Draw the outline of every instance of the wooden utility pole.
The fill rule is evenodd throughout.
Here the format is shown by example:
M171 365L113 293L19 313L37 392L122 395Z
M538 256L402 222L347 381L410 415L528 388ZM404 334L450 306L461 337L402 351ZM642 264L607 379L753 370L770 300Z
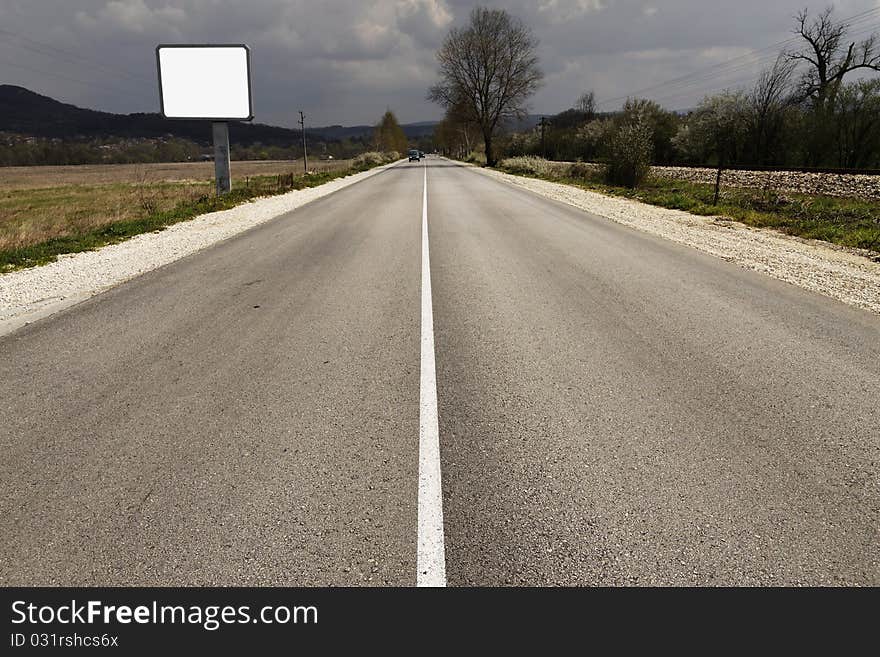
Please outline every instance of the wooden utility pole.
M307 175L308 172L307 161L306 134L305 135L304 119L304 115L302 111L299 111L302 137L303 154L304 164L304 171Z
M546 118L547 117L542 116L539 123L541 130L542 158L546 159L546 147L545 130L549 123Z

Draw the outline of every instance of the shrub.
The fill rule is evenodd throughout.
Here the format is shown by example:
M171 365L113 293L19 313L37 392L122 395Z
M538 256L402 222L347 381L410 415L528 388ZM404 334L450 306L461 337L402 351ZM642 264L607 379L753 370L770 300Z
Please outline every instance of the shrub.
M499 164L500 168L504 169L512 173L525 174L550 179L554 179L572 177L571 171L573 166L571 163L550 161L536 156L519 156L505 159Z
M609 118L603 119L595 119L585 124L578 129L577 134L580 155L586 159L594 159L602 155L605 151L608 143L615 129L615 123L613 119Z
M512 173L535 175L543 175L546 171L547 161L537 157L531 156L518 156L504 159L500 163L500 167Z
M610 137L607 148L606 179L611 184L635 188L644 182L650 170L652 151L652 133L649 127L641 122L620 126Z
M395 151L382 153L373 151L360 154L353 159L353 166L357 168L375 166L395 161L400 159L400 154Z
M569 165L568 177L575 179L585 180L592 177L596 173L597 169L596 165L590 163L576 162Z

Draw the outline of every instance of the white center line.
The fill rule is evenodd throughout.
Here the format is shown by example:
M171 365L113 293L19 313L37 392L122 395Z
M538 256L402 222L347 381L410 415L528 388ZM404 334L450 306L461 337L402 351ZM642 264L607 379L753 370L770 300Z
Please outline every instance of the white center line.
M417 565L417 587L446 587L445 547L443 523L442 494L437 401L433 320L427 217L427 170L425 167L423 191L422 231L421 320L421 358L419 456Z

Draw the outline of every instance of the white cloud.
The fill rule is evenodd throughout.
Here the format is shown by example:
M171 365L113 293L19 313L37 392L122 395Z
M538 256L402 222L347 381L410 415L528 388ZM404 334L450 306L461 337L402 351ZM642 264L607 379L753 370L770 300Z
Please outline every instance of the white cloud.
M588 14L600 11L606 8L604 0L541 0L538 4L538 11L546 16L550 23L556 24L573 20L577 20Z
M436 46L440 41L453 20L453 16L446 4L441 0L398 0L395 10L396 18L396 23L401 32L412 40L417 47Z

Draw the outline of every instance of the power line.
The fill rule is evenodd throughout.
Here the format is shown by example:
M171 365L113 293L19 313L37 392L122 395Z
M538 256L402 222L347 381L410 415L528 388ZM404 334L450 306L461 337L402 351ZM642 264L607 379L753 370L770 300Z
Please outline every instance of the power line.
M652 91L691 84L697 81L702 81L723 72L727 74L734 70L741 70L745 67L750 67L761 61L778 55L779 50L790 44L800 41L800 37L796 35L762 48L755 49L738 56L732 58L672 79L633 91L625 95L607 99L597 102L598 106L620 101ZM874 14L880 11L880 5L854 15L841 21L850 28L864 23L874 18ZM848 36L855 36L865 33L865 27ZM767 55L768 51L776 50L776 54ZM755 58L746 62L742 61L749 58ZM876 29L869 26L868 30ZM766 53L758 57L762 53Z
M740 83L747 82L754 79L754 69L767 67L775 60L776 54L771 57L765 57L726 70L717 75L700 76L676 85L669 85L663 90L668 91L675 90L671 93L667 93L662 96L652 96L654 100L682 97L695 94L701 91L707 92L727 88ZM748 78L740 75L743 71L750 71ZM877 29L879 25L870 29Z
M750 61L735 63L743 59L777 47L786 43L798 41L800 37L794 37L787 40L731 59L700 70L687 75L634 92L628 95L607 100L602 102L606 104L618 100L622 100L651 90L662 89L667 90L671 87L677 87L683 89L704 81L748 69L763 63L768 63L778 56L778 52L763 55ZM855 37L877 29L875 24L851 33L850 37ZM879 6L870 12L862 12L866 14L880 10ZM869 16L860 19L857 23L863 23Z
M142 76L135 76L124 71L95 62L74 53L68 52L9 31L0 27L0 38L6 37L6 46L33 52L77 66L79 64L70 57L77 59L93 68L98 67L115 74L117 72L141 85L141 80L153 82ZM109 86L75 77L58 72L47 71L42 69L26 65L7 59L5 65L46 76L106 91L114 94L135 95L145 100L155 100L139 87L135 89L126 89L119 86ZM18 43L13 43L9 37L18 40ZM54 54L46 50L60 53Z
M153 79L114 67L71 51L59 48L33 39L12 31L0 28L0 34L31 45L18 44L21 48L63 61L74 64L84 64L110 72L142 82L154 83Z
M625 95L615 97L597 102L597 105L605 105L614 102L623 100L662 88L667 88L671 86L676 86L689 82L694 79L700 79L713 76L728 66L745 58L753 56L763 51L769 50L785 44L794 39L790 40L782 41L758 50L754 50L744 54L716 64L679 77L636 90ZM749 66L753 65L752 61L744 63ZM736 66L741 66L744 64L739 64Z
M116 94L122 93L129 94L130 92L115 88L106 87L102 85L61 74L37 69L13 62L5 62L5 65L10 66L31 72L46 75L67 81L90 86ZM148 97L141 92L139 95L144 98Z
M725 72L717 78L711 78L712 84L707 87L708 78L696 79L684 85L678 85L678 89L673 93L652 97L656 101L687 97L700 94L704 95L733 87L746 82L754 81L754 72L745 77L741 76L731 79L726 79L733 75L752 68L751 66L739 66ZM880 29L880 23L853 33L853 37ZM767 60L766 64L773 60ZM754 63L758 65L760 61Z

